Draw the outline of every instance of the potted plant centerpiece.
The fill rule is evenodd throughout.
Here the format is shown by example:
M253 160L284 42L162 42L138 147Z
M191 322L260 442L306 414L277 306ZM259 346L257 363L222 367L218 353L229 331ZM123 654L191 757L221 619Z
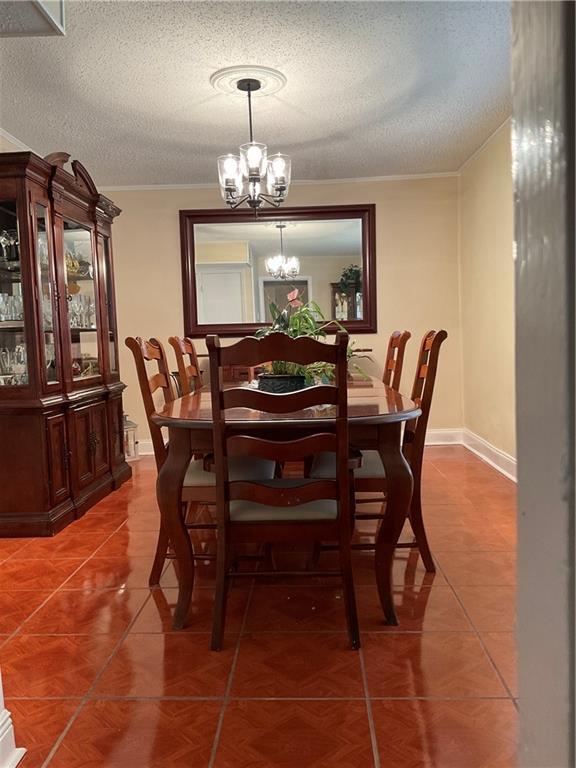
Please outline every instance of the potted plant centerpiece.
M273 302L269 305L273 324L257 331L255 337L261 338L273 333L284 333L294 338L306 336L319 340L327 336L326 328L335 324L342 330L346 330L337 321L327 320L316 302L312 301L304 303L299 299L299 290L295 289L287 294L287 304L282 310ZM262 391L279 394L297 391L318 382L329 382L333 376L333 366L328 363L314 363L307 365L301 365L285 361L273 361L264 367L264 371L258 375L258 388ZM351 343L348 350L349 359L355 354Z

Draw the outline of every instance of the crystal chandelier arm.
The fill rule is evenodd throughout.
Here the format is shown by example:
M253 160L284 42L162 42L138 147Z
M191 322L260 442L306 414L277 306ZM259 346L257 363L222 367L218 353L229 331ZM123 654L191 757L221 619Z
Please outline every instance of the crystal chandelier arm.
M245 195L240 198L236 200L232 199L227 201L230 208L235 209L241 205L243 203L249 199L249 195Z
M260 193L259 197L272 206L278 208L280 205L282 201L278 201L274 198L266 193L260 192Z

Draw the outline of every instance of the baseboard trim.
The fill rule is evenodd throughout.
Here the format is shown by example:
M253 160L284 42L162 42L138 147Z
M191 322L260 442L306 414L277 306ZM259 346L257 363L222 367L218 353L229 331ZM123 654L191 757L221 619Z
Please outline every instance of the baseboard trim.
M0 768L16 768L25 755L27 749L15 747L15 742L14 729L10 713L4 706L1 678L0 681Z
M463 438L462 443L466 448L511 480L517 483L517 462L515 458L498 448L494 446L483 438L464 427L461 434Z
M139 456L145 456L154 455L152 439L138 439L138 452ZM131 461L135 459L130 458L126 461Z
M437 429L429 429L426 438L426 445L431 446L454 445L462 445L508 478L516 482L517 475L516 466L516 459L496 447L466 428L441 428ZM140 457L153 455L153 445L150 439L141 439L138 444Z
M439 429L428 429L427 431L425 444L430 446L445 445L462 445L463 443L462 428L441 428Z

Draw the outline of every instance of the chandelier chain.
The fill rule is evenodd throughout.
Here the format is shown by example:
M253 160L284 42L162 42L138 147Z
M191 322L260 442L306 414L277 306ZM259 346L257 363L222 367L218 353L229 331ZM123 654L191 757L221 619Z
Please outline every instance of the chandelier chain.
M251 89L248 85L247 94L248 101L249 123L249 130L250 142L253 143L253 121L252 114L251 93Z

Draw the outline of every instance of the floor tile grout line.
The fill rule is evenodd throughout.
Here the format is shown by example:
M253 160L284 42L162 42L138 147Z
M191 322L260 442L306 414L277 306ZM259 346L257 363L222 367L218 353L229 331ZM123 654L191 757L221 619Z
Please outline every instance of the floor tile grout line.
M503 693L502 695L464 695L450 696L446 695L428 696L368 696L370 702L379 701L508 701L510 697ZM223 702L223 696L148 696L142 695L126 696L103 694L96 694L89 697L89 702L100 701L122 701L126 702L139 701L164 701L201 702L205 701L214 702ZM228 702L254 701L317 701L322 702L343 701L366 702L367 696L349 696L232 696L228 697ZM40 702L51 701L74 702L83 703L84 697L33 697L13 696L7 698L6 701L36 701Z
M94 556L94 551L90 556L86 558L70 576L58 587L50 591L50 593L46 599L14 630L14 632L9 634L4 643L1 643L2 647L10 640L11 640L19 634L23 626L31 619L47 604L64 584L84 566L84 564ZM117 531L113 531L100 546L107 542L110 538Z
M47 558L38 557L40 558L16 558L15 555L16 555L33 540L43 539L55 539L57 535L50 537L26 537L30 539L25 544L0 563L0 564L4 564L12 559L15 563L18 560L24 560L29 559L42 561ZM89 557L84 558L84 562L92 558L97 550L107 542L111 536L117 533L126 522L125 519L118 527L111 531L105 540L99 544ZM106 534L106 531L89 531L85 534L82 532L75 532L79 535L83 535ZM63 533L64 531L71 532L73 531L73 524L78 520L74 520L64 529L57 533ZM69 558L54 558L57 559L78 559L71 557ZM74 574L72 574L65 580L67 581ZM83 519L83 515L79 520Z
M47 768L69 732L83 709L91 698L90 694L94 690L124 641L127 637L131 628L151 598L151 594L149 594L140 607L135 613L125 630L101 667L79 704L61 733L52 746L50 751L41 766L41 768Z
M231 666L227 684L224 695L220 714L215 731L208 767L213 768L219 747L225 714L230 697L230 692L232 688L234 674L236 669L242 639L245 630L254 590L254 580L253 578L247 601L242 622L238 634L234 656Z
M369 691L364 654L361 646L358 651L364 691L364 697L367 715L372 750L373 756L374 768L381 768L378 740L374 722L371 700L369 695Z
M510 688L492 657L488 649L483 640L481 633L476 626L459 595L455 587L448 578L441 565L438 562L437 564L451 589L459 605L473 629L473 631L477 638L483 650L496 674L506 691L510 700L514 703L515 700Z

